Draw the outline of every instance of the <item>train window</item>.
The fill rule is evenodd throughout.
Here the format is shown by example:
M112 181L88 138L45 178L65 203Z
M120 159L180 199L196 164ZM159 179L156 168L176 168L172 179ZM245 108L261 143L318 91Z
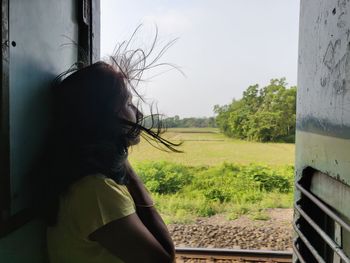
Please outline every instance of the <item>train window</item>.
M331 262L335 263L350 262L349 251L349 246L347 238L350 233L350 228L349 219L350 211L349 207L350 187L335 179L325 174L312 169L307 169L300 181L296 183L296 187L301 193L300 199L295 203L296 219L293 225L297 236L294 242L294 249L298 262Z

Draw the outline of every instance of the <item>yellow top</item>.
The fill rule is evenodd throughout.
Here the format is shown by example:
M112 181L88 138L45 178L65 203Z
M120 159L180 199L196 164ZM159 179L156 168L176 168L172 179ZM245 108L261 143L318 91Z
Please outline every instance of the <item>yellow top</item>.
M61 198L57 225L47 228L47 238L48 252L50 263L119 263L123 262L97 243L88 239L89 234L90 234L104 225L112 221L129 215L135 213L135 205L132 198L127 189L126 186L120 185L100 174L86 176L70 186L70 191Z

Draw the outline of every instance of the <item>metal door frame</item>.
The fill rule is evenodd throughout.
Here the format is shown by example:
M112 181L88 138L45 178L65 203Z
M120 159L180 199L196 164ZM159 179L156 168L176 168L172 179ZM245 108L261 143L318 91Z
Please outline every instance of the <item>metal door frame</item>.
M10 0L1 0L1 14L2 26L1 37L2 41L1 64L0 110L0 237L4 236L17 229L35 217L36 215L35 211L30 208L26 208L11 217L11 205L10 166L10 144L9 94L9 46L13 43L9 43L9 32L10 28L9 21L9 10ZM100 59L100 0L80 0L76 2L78 6L77 11L79 32L78 35L78 48L84 50L85 58L85 62L89 64L96 62ZM78 55L77 62L83 58Z

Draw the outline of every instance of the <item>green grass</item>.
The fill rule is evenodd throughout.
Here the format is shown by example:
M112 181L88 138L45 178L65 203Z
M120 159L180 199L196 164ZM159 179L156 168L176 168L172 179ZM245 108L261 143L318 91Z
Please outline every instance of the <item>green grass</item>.
M140 144L133 147L130 151L130 160L133 164L145 161L157 161L164 160L186 165L195 166L207 165L210 166L220 164L225 162L241 164L260 163L275 166L286 165L294 165L294 154L295 148L294 144L278 143L266 143L250 142L228 138L223 135L214 128L174 128L168 130L163 136L175 142L182 141L184 142L180 149L185 153L171 153L160 151L152 146L147 142L142 139Z
M193 167L164 161L162 162L147 162L141 163L135 166L136 171L152 194L155 201L160 212L167 223L186 223L194 221L198 217L206 217L221 213L226 214L229 219L235 219L242 215L246 215L255 220L268 220L268 217L264 210L268 208L289 208L292 206L293 190L293 176L294 170L292 166L274 167L250 164L251 165L241 165L225 163L221 165L211 166Z
M166 223L186 223L193 222L197 217L210 216L220 213L225 215L228 219L232 220L244 215L255 220L269 220L268 214L264 210L270 208L292 208L293 192L293 176L294 154L295 148L294 144L278 143L264 143L250 142L228 138L213 128L174 128L168 130L163 137L176 142L180 141L184 142L180 149L185 153L170 153L161 151L153 147L143 139L139 145L132 147L129 157L132 164L151 192L157 207ZM287 192L285 187L286 179L289 183Z
M271 193L267 193L263 196L263 200L255 203L247 202L240 203L228 202L221 203L217 201L209 201L205 198L195 194L193 195L180 194L174 195L166 195L152 194L156 204L156 208L160 211L162 217L167 224L178 223L192 223L199 217L208 217L217 214L224 214L228 220L234 220L243 215L245 215L254 220L268 220L269 216L266 212L266 208L281 208L281 202L283 202L282 208L292 208L293 193L279 193L273 192ZM276 205L265 207L264 204L265 200L271 204L277 194L282 200Z

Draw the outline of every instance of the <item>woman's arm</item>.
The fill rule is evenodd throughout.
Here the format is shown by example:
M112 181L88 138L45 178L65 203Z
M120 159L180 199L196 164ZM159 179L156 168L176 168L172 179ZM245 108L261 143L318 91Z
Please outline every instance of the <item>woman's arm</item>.
M171 238L168 230L164 222L154 206L153 200L151 198L146 188L131 166L129 162L126 162L126 166L127 172L129 176L130 182L128 186L127 186L130 193L133 198L136 205L137 214L143 223L146 227L153 235L159 242L166 251L171 257L174 261L175 255L175 251L173 242Z
M148 193L145 187L128 162L127 161L126 167L130 182L128 189L134 200L136 205L136 213L130 215L113 221L98 229L89 235L89 239L96 242L127 263L169 263L174 262L175 255L174 246L169 233L161 217L153 206L153 202Z
M170 263L175 262L173 258L162 246L149 230L145 226L136 213L130 215L113 221L101 227L89 235L89 239L97 242L103 247L126 263Z

